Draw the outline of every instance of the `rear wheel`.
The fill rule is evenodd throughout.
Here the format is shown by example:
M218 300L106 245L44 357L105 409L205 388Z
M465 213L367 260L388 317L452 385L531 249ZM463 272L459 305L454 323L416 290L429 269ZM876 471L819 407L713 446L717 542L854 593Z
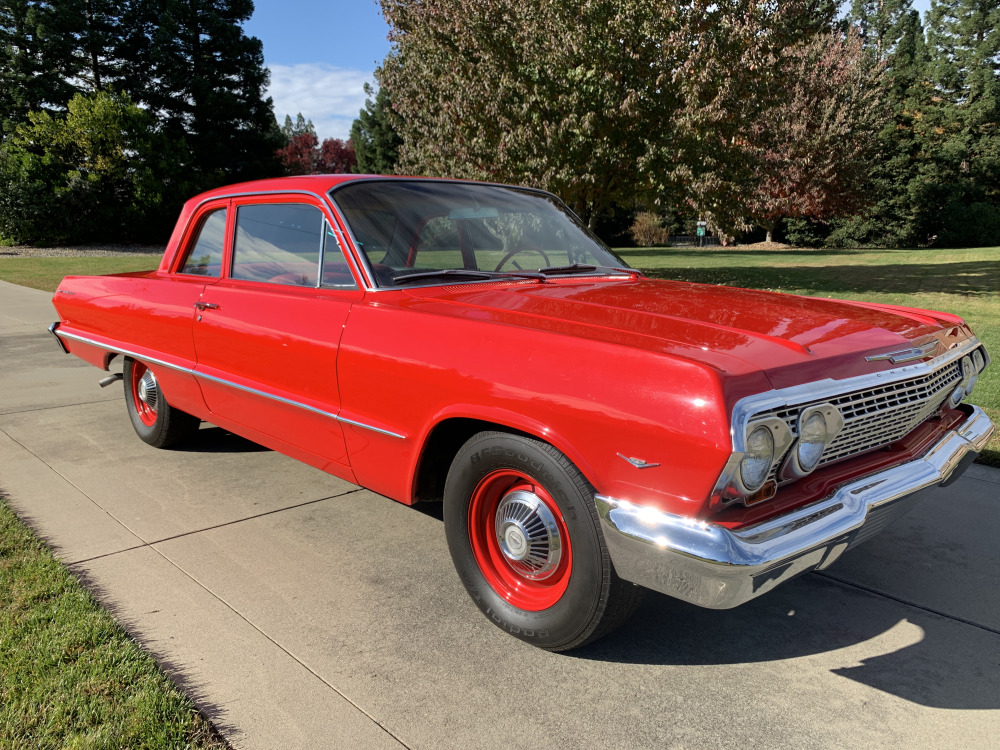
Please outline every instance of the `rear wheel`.
M591 485L564 455L548 444L518 435L486 431L471 438L458 452L448 474L444 496L444 518L449 549L459 575L474 602L498 627L521 639L548 650L561 651L583 646L618 627L635 609L644 590L619 578L613 570L600 530Z
M198 429L201 420L169 405L152 370L143 363L133 359L125 359L123 373L127 411L133 426L138 436L145 442L155 447L162 448L171 446L189 437Z

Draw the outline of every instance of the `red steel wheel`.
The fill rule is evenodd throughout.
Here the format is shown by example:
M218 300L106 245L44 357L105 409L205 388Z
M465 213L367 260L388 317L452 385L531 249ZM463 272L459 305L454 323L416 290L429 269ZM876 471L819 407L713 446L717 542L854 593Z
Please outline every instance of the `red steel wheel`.
M482 479L473 491L469 511L469 539L475 559L487 582L503 599L521 610L540 611L551 607L565 594L572 570L572 550L566 525L557 505L545 489L521 472L514 470L500 470L491 473Z
M156 424L158 413L159 397L159 388L155 376L142 362L134 361L131 370L128 386L131 390L131 394L137 417L144 424L151 427Z
M168 401L157 378L149 367L138 360L126 357L123 368L123 376L126 405L130 420L138 436L146 443L158 448L168 447L186 439L198 431L200 419L172 406Z
M445 480L443 517L448 545L457 573L475 605L496 626L515 637L547 650L564 651L585 645L613 630L628 617L640 600L642 589L617 577L602 537L594 497L595 489L567 457L551 445L527 436L488 430L470 437L455 454Z

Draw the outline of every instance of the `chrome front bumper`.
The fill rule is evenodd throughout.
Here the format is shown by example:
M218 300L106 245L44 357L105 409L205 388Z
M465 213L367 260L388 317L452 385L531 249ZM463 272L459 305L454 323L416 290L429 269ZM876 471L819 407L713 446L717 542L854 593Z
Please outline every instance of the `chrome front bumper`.
M666 513L622 500L599 495L595 497L607 545L618 576L637 584L704 607L722 609L735 607L804 572L828 567L848 548L875 534L912 504L917 492L955 478L985 445L995 429L989 418L979 407L971 407L970 417L943 437L922 457L845 484L827 498L765 522L735 531L718 525Z

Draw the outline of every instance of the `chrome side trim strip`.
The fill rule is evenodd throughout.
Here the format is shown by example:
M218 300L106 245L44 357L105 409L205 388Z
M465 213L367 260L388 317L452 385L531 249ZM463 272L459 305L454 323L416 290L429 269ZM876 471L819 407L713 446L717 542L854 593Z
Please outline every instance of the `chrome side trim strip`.
M701 606L719 609L733 608L800 574L832 564L845 550L879 530L921 490L946 482L983 448L996 428L979 407L966 407L970 417L957 428L948 432L921 457L842 485L827 498L753 526L733 531L713 523L662 512L657 509L606 496L594 496L605 539L614 567L621 578Z
M318 408L228 380L189 368L177 365L120 347L115 347L75 334L59 332L56 337L65 337L103 349L114 351L120 354L133 357L147 363L151 363L245 392L298 408L348 424L398 439L406 439L406 435L397 433L340 416Z
M195 374L193 370L182 366L173 364L147 355L142 355L130 350L115 346L111 346L79 335L60 331L57 336L77 341L120 354L136 358L146 363L151 363L177 371L188 374Z
M47 329L56 341L63 352L68 354L69 351L57 332L60 322L53 322Z

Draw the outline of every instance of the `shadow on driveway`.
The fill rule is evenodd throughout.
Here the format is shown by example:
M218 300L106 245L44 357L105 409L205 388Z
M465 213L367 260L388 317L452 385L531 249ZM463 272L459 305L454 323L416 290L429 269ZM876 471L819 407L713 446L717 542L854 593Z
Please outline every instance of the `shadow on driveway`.
M865 644L865 651L886 651L863 658L844 654L845 666L830 669L835 674L923 706L952 709L1000 709L1000 653L996 649L996 633L987 628L965 624L837 583L812 573L737 609L722 611L707 610L652 592L632 619L615 634L569 655L579 658L611 662L683 666L752 664L824 655L823 662L831 661L832 652Z

